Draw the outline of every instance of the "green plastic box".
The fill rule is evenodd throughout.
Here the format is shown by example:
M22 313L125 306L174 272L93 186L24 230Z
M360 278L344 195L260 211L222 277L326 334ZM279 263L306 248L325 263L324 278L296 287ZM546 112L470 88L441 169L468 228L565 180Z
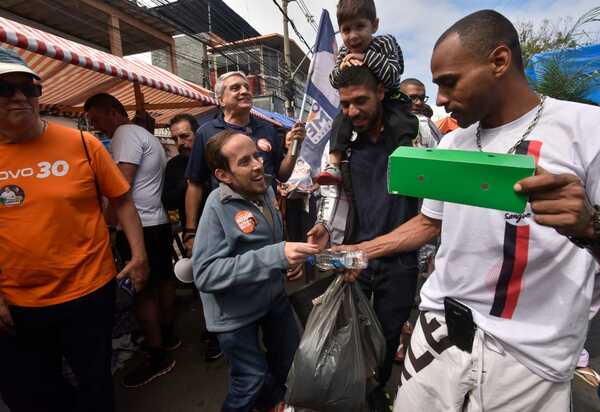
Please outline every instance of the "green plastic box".
M535 159L531 156L456 150L434 149L423 149L408 147L399 147L390 155L388 163L388 191L392 194L397 194L421 198L427 198L523 214L527 201L527 196L515 193L513 186L518 181L535 173Z

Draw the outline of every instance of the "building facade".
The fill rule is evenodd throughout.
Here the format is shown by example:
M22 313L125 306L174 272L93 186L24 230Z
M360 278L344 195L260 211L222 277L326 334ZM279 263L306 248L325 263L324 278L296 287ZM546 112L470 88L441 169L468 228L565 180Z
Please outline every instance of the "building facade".
M209 58L211 62L211 79L213 83L218 76L228 71L241 70L249 75L251 89L255 97L254 104L263 109L279 113L285 114L285 100L289 97L294 103L296 116L298 116L301 106L310 63L309 58L294 41L290 39L291 58L292 68L286 68L284 57L284 40L281 34L270 34L215 46L209 49ZM293 74L293 83L287 83L286 79Z

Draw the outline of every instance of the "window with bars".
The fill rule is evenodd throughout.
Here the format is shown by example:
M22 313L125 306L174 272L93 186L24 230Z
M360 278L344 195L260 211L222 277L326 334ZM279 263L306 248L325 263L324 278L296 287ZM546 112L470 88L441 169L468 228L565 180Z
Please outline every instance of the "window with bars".
M282 95L282 92L281 87L282 87L280 79L277 77L264 76L265 86L265 93L263 94L270 94L272 93L278 95Z
M279 65L280 53L267 47L263 47L263 57L264 75L269 76L275 77L279 77Z

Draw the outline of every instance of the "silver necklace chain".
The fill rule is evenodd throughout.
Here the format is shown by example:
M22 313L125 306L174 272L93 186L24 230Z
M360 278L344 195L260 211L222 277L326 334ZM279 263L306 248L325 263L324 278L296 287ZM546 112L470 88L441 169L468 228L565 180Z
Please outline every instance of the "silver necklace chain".
M529 125L527 129L518 141L509 149L507 153L514 153L518 147L530 134L533 130L537 124L542 114L546 97L545 95L540 95L540 102L537 111L534 118ZM483 151L481 140L481 125L479 124L477 128L476 135L476 140L477 146L480 152L484 152Z

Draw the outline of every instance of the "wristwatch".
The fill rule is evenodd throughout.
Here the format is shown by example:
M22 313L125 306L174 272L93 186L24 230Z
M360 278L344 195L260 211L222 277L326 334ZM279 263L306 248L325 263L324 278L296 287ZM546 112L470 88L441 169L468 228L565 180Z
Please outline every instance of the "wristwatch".
M594 232L594 236L592 239L569 236L569 239L577 246L581 248L594 249L600 249L600 206L594 204L594 213L592 217L593 226Z

